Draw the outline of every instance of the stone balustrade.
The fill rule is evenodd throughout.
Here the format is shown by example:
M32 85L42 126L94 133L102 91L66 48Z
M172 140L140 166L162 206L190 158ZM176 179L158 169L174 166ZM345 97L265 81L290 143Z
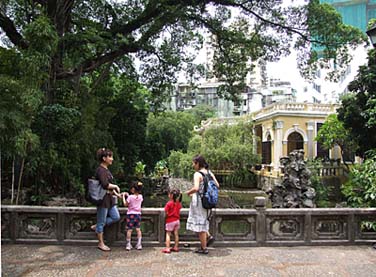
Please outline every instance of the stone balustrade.
M297 112L295 111L310 113L330 113L330 112L334 113L336 110L337 106L334 104L324 104L304 103L277 103L270 105L258 111L253 114L253 118L256 119L274 112Z
M255 209L213 209L213 218L210 225L211 232L216 238L215 246L281 246L304 245L333 245L370 244L376 242L376 232L364 228L365 222L376 222L376 208L370 208L354 209L350 208L282 209L265 209L265 198L261 197L255 201ZM96 222L96 208L72 207L11 206L2 205L1 210L1 235L2 243L30 243L84 245L93 245L97 243L95 234L89 227ZM165 234L164 229L165 214L163 208L143 208L142 216L143 246L160 246L164 245ZM124 217L127 208L120 208L121 221L105 231L106 240L112 245L125 245L125 228ZM188 214L188 209L184 208L181 213L181 219L180 242L198 244L197 234L185 230L185 224Z

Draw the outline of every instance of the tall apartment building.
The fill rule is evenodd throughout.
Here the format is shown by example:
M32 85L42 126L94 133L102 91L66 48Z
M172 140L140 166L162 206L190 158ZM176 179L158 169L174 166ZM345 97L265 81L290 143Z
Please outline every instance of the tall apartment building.
M338 103L341 95L342 95L348 92L347 86L355 77L357 75L359 66L365 64L367 60L367 49L363 46L359 46L358 48L351 52L353 59L347 67L345 71L336 82L326 80L327 73L332 70L335 69L336 65L334 61L330 61L328 65L329 69L319 69L316 73L316 77L312 84L311 89L320 95L320 101L323 103ZM321 0L321 3L327 3L332 5L341 15L344 23L358 28L365 32L368 21L372 18L376 18L376 0Z
M175 93L172 97L169 109L175 110L182 110L189 109L197 105L204 104L213 106L216 111L218 117L231 117L235 115L242 115L257 111L269 104L277 102L286 102L286 100L295 101L293 89L284 87L274 88L274 95L278 89L278 95L271 96L267 87L270 86L266 70L266 62L262 60L254 61L249 62L252 68L248 73L245 79L246 86L244 91L239 92L239 101L236 103L219 97L217 93L219 87L223 84L218 79L208 73L205 80L194 86L187 84L180 84L176 85ZM207 36L204 45L204 63L207 71L210 72L213 68L213 64L215 41L215 37L211 36Z

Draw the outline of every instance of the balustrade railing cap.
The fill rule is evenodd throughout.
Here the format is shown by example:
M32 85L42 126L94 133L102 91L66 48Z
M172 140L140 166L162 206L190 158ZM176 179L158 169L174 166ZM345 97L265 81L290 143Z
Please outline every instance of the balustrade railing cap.
M266 205L266 198L261 196L257 196L256 198L255 196L255 207L265 207Z

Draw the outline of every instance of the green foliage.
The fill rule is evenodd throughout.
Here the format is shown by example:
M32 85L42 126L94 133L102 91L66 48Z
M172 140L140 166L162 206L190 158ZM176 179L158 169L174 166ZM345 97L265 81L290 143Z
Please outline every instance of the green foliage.
M200 125L202 121L204 121L208 119L208 118L212 118L215 117L215 111L213 107L214 106L204 105L206 104L201 104L196 106L191 109L184 111L191 114L194 116L194 124L196 125Z
M355 207L376 207L376 151L373 150L367 153L368 158L361 164L358 164L353 167L350 173L350 177L348 182L344 184L342 190L343 194L347 197L347 201L350 206Z
M294 46L301 53L309 53L312 42L325 49L323 56L328 59L338 55L337 64L348 62L345 48L365 40L365 36L360 31L343 24L340 17L331 6L310 0L308 5L285 7L281 1L270 0L266 1L171 1L102 1L92 0L72 1L68 0L54 1L39 1L37 5L33 1L13 0L4 2L2 7L0 25L4 31L9 46L21 49L33 49L39 53L46 52L52 65L44 71L50 77L52 88L56 87L55 80L65 80L75 82L86 74L100 71L103 65L112 65L125 57L132 61L131 55L136 54L140 61L140 76L142 83L146 84L153 97L152 105L157 109L168 95L177 79L179 72L185 72L191 77L200 67L193 64L198 49L202 46L202 28L214 35L213 44L216 48L213 72L207 72L226 82L219 92L229 98L236 99L244 85L241 80L253 66L246 63L250 59L254 61L260 58L270 61L278 60L281 56L289 54L294 35L299 38ZM316 55L302 55L300 64L310 66Z
M109 81L110 85L105 88L110 91L108 91L110 102L108 106L115 112L110 118L109 123L109 130L116 146L119 157L123 164L123 170L126 172L131 173L135 165L136 161L144 160L143 154L145 146L146 134L146 129L147 119L150 107L147 100L150 99L150 93L136 81L123 75L117 78L115 76Z
M307 161L307 167L311 172L310 180L311 184L311 185L315 190L316 193L315 202L318 208L326 208L330 206L329 196L330 192L331 192L329 187L328 186L323 184L319 175L319 173L322 167L322 161L319 159L313 159Z
M352 92L341 99L341 105L338 111L338 119L343 122L344 127L349 131L350 137L359 147L357 151L357 155L364 157L366 151L376 148L376 139L375 135L376 129L376 55L376 49L373 49L368 52L368 64L359 67L359 72L355 79L349 84L348 89Z
M156 177L162 177L166 172L167 169L168 171L167 165L167 161L165 160L161 160L157 162L154 168L153 175Z
M214 72L206 72L218 77L226 83L219 92L228 98L236 99L244 86L240 81L252 67L246 61L261 58L268 61L276 60L290 51L293 34L301 35L304 41L309 42L309 33L314 31L318 34L327 27L322 24L330 18L324 17L319 21L308 21L306 7L294 8L283 8L280 1L210 1L177 1L108 1L88 0L34 1L13 0L2 2L0 13L0 27L3 32L0 50L0 139L2 154L7 164L13 159L25 159L25 173L24 178L36 193L69 193L75 196L80 189L79 185L92 175L97 164L93 153L100 147L108 147L114 151L115 163L111 169L114 174L122 178L131 173L137 161L143 161L151 170L157 161L167 158L173 150L186 151L193 126L212 114L205 108L192 111L193 115L186 113L168 114L160 116L152 115L147 118L150 111L157 114L172 91L172 86L181 72L186 72L190 78L203 71L203 66L192 64L202 44L202 28L214 34L215 56ZM204 135L201 142L195 137L188 145L192 150L210 157L212 164L219 167L242 168L253 163L248 132L246 137L235 130L240 136L225 131ZM332 27L341 31L337 33L329 33L321 42L325 44L355 42L353 30L347 29L339 23ZM183 159L181 174L190 172L192 153ZM232 9L241 10L236 20L231 20ZM300 48L308 45L301 43L294 46ZM140 63L137 71L135 57Z
M299 36L295 46L303 51L298 51L299 66L303 75L307 78L313 78L314 75L318 68L324 68L330 59L334 59L336 64L336 69L329 73L329 78L334 81L339 79L341 75L345 72L347 65L352 59L348 49L355 49L359 44L367 42L367 36L360 30L354 27L342 23L342 18L332 5L326 3L322 3L318 0L312 0L307 6L306 22L311 40L311 51L305 51L301 47L308 42Z
M24 35L29 44L29 49L33 51L38 52L42 54L46 57L48 55L54 54L57 49L58 43L58 36L55 30L50 21L47 17L43 16L39 16L32 22L26 26L25 25Z
M224 184L229 187L248 187L246 186L256 187L257 181L256 175L246 168L241 168L224 177Z
M136 176L138 176L142 177L144 175L145 171L145 169L146 165L139 161L136 164L135 169L134 167L134 172Z
M192 172L192 158L199 153L204 156L212 169L226 169L235 171L234 176L230 177L233 179L242 179L244 182L249 181L253 182L251 174L245 174L251 166L259 161L259 157L253 153L253 147L252 124L248 122L240 122L235 125L229 125L225 124L208 128L201 136L197 135L192 137L189 144L186 154L181 151L172 152L168 160L169 169L176 177L189 177Z
M315 139L323 145L324 149L331 149L337 145L341 148L341 155L345 165L348 171L350 168L343 157L345 149L350 149L355 152L358 147L355 142L351 139L350 133L344 126L343 122L339 120L336 114L330 114L326 119L325 123L321 127Z
M192 173L193 175L194 171L192 167L192 160L193 156L189 153L184 153L180 151L172 151L169 157L168 158L168 167L171 175L175 177L180 177L188 179L192 178Z
M202 134L202 143L200 153L205 157L212 168L219 169L229 169L236 170L246 168L250 168L251 166L259 161L259 157L253 153L253 139L252 130L253 126L252 123L242 121L235 125L228 125L226 124L209 128Z
M191 114L183 112L166 112L162 114L150 114L148 118L146 138L146 149L144 159L149 168L153 168L157 161L167 158L172 150L178 151L179 150L186 151L189 139L191 138L194 124L194 116Z
M325 122L321 127L317 135L316 140L323 145L325 149L330 149L337 145L338 145L342 148L344 146L349 144L349 135L348 131L344 128L343 123L339 121L336 114L331 114L326 118Z

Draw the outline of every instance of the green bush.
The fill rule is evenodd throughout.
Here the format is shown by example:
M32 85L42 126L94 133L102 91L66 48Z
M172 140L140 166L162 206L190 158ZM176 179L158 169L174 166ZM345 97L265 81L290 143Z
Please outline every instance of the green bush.
M368 152L368 157L362 164L358 164L353 167L350 173L350 177L348 182L343 185L342 190L347 199L348 204L353 207L376 207L376 151L375 150Z
M342 193L346 196L348 205L352 207L376 207L376 149L367 152L367 159L361 164L357 164L351 169L349 181L342 186ZM376 231L376 221L371 222L363 222L362 227L369 229L372 229Z
M318 159L314 159L316 160L308 160L307 162L307 166L311 172L310 180L311 184L311 185L315 190L316 193L315 202L318 208L326 208L330 206L329 195L331 191L329 187L322 182L320 176L319 177L319 172L322 167L322 160Z

